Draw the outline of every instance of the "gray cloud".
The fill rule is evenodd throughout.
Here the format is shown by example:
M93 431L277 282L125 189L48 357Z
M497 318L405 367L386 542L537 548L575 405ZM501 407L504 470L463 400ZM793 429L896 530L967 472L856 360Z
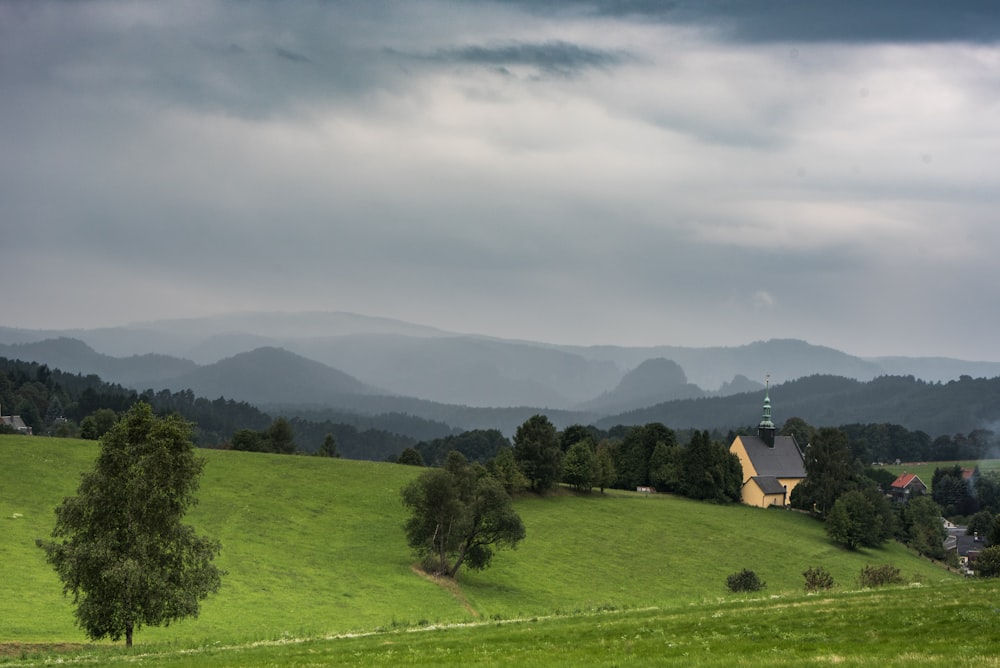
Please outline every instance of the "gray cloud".
M913 45L905 30L848 40L807 37L807 16L776 18L769 37L741 5L676 3L668 10L642 4L421 2L351 2L290 5L261 2L116 3L0 3L0 216L6 236L0 254L6 276L29 277L7 292L6 326L85 326L245 309L337 309L403 318L460 331L579 343L737 344L768 337L799 337L861 354L947 354L995 359L998 227L998 47L952 27Z
M588 69L603 69L634 60L627 52L592 48L561 41L550 41L542 43L523 43L517 42L489 45L473 45L440 49L431 56L432 60L483 65L505 69L512 66L529 66L549 75L571 76Z
M919 42L969 42L996 43L1000 38L1000 20L995 3L990 0L958 0L954 2L929 3L906 0L843 0L836 2L821 0L757 0L753 2L734 2L725 0L499 0L534 12L561 14L584 11L596 15L703 27L722 32L727 38L756 42L844 42L848 43Z

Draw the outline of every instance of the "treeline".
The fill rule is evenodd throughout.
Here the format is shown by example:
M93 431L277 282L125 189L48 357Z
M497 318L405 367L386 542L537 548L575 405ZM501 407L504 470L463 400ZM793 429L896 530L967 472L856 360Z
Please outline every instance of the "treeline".
M138 401L148 402L157 414L178 414L194 425L192 439L198 447L252 449L275 452L316 452L322 447L328 435L333 435L340 453L350 458L382 460L395 457L406 447L415 443L414 439L379 429L362 429L346 424L280 418L275 419L251 404L221 397L213 400L195 396L191 390L155 392L151 389L138 393L118 385L104 382L96 375L69 374L43 364L0 358L0 408L5 415L19 415L34 434L64 437L99 438L113 425L116 419ZM234 435L243 432L234 447ZM286 437L285 424L289 426L291 435Z
M529 489L540 494L560 482L587 493L595 488L646 489L677 494L690 498L726 502L739 500L742 481L742 469L737 457L729 452L728 445L705 431L686 432L687 440L682 442L675 431L660 423L602 431L591 426L573 425L559 432L545 415L535 415L519 426L511 443L498 430L475 430L415 445L402 453L398 461L409 464L443 466L453 451L469 461L484 465L510 494Z
M233 436L242 429L265 433L275 422L269 414L248 403L223 398L211 399L195 396L191 390L138 392L104 382L96 375L68 374L41 364L0 358L0 406L4 414L20 416L35 434L96 438L137 400L148 401L158 414L177 413L194 424L194 442L201 447L231 448ZM447 424L397 413L374 416L361 416L332 411L287 412L293 435L294 452L315 453L332 436L342 457L373 460L395 460L408 448L415 450L426 465L438 464L451 449L461 452L471 461L485 462L512 444L497 429L476 429L456 434ZM926 431L908 429L898 424L856 422L842 425L852 457L866 466L874 462L975 460L1000 456L1000 443L995 433L984 428L932 438ZM650 471L650 462L657 439L661 437L672 458L675 443L689 444L698 430L665 430L672 435L641 436L663 421L651 421L641 425L567 427L563 433L576 434L576 440L583 440L581 428L595 447L605 441L615 457L616 477L611 486L626 488L650 486L668 489L673 484L660 476L662 451ZM980 402L969 395L994 382L964 378L949 385L967 402L968 424L982 424L983 412L976 408ZM866 383L815 375L780 387L795 386L810 393L819 387L849 392ZM906 378L884 378L874 385L883 392L900 391L905 399L928 384ZM788 419L782 431L794 435L802 448L809 443L815 430L800 416ZM750 426L737 431L709 431L709 439L727 447L737 433L754 433ZM783 400L783 410L796 405L795 397ZM408 436L416 431L434 437L419 439ZM563 452L568 454L570 443L563 443ZM847 402L842 395L837 404Z
M830 375L812 375L771 387L771 396L777 401L779 396L782 414L798 416L810 423L818 425L888 423L899 424L934 435L963 432L1000 423L1000 377L988 379L966 376L944 383L923 381L910 376L882 376L866 382ZM748 409L747 394L672 401L598 420L597 425L605 429L617 424L635 425L656 422L678 425L698 425L708 428L739 425L731 416L747 415L748 420L755 416Z

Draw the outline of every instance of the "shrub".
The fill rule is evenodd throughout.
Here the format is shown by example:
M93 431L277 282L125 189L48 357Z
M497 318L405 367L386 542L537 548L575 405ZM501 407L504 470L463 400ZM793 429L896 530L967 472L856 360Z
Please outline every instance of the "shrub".
M767 585L764 581L760 579L754 571L748 569L744 569L739 572L731 574L727 578L727 587L732 592L754 592L762 589Z
M977 575L981 577L1000 577L1000 545L984 548L974 562L974 569Z
M900 573L900 569L890 564L874 565L869 564L862 568L858 579L858 585L862 587L871 588L891 584L901 584L903 579Z
M829 571L822 566L808 568L803 574L805 581L805 590L808 592L831 589L835 583L833 578Z

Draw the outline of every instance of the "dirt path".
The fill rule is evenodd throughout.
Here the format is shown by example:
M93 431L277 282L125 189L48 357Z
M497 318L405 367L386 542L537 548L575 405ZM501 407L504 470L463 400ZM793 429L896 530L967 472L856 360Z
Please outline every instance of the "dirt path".
M474 619L479 619L480 615L471 605L464 595L459 584L454 580L450 578L431 575L421 570L417 564L412 564L411 569L415 574L435 584L449 592L463 607Z

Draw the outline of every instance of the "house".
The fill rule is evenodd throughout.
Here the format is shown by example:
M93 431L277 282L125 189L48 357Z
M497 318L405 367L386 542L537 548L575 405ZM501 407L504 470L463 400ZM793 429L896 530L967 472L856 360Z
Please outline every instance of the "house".
M990 544L982 537L977 534L967 535L967 527L950 525L946 521L945 526L948 534L943 542L943 546L946 551L955 553L961 570L968 575L973 575L975 562L982 550Z
M32 434L32 429L24 423L23 419L18 415L13 416L0 416L0 424L8 427L15 433L30 435Z
M904 472L897 477L890 487L890 494L894 502L901 503L905 503L911 498L925 494L928 491L926 485L914 474L909 474Z
M741 500L744 504L758 507L787 506L791 492L805 477L804 457L793 436L776 435L774 425L771 419L771 405L768 387L765 394L762 419L758 426L756 436L736 436L729 450L739 458L743 471Z

